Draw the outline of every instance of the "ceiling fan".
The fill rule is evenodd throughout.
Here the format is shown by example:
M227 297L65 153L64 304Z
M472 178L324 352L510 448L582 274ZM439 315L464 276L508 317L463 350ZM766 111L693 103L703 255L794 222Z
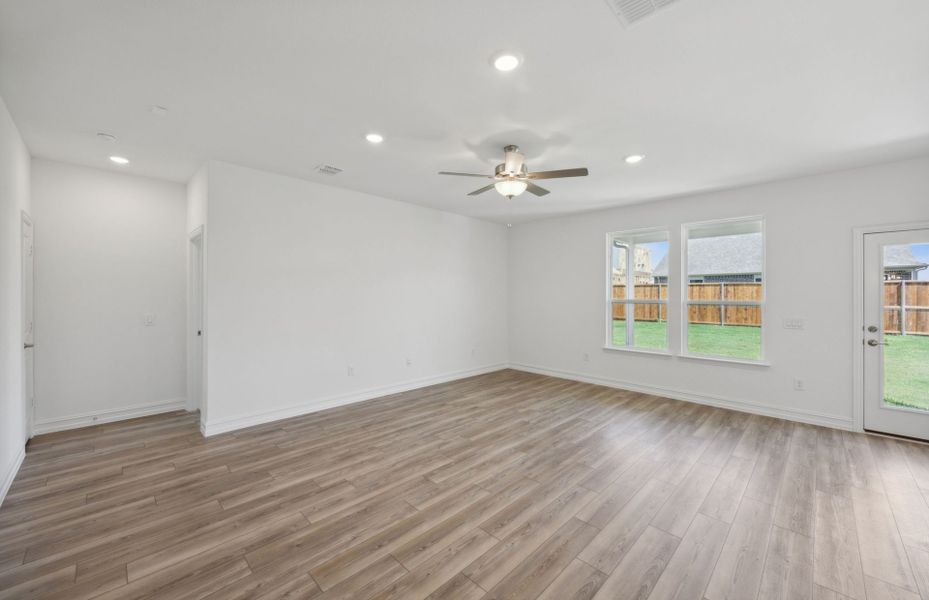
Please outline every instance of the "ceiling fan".
M509 200L527 191L537 196L544 196L550 191L534 184L533 180L588 176L588 168L580 168L535 172L528 172L524 160L524 156L515 145L504 146L505 157L504 162L496 166L494 175L486 175L467 173L440 171L439 175L447 175L486 178L494 182L472 192L468 196L476 196L493 188Z

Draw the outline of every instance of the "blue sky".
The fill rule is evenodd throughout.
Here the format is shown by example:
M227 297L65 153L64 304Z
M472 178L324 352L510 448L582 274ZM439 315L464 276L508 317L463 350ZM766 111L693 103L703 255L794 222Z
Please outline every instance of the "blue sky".
M929 243L925 244L914 244L911 246L913 253L917 259L924 263L929 263ZM929 281L929 269L924 269L918 273L918 280L923 281Z
M643 246L649 249L651 254L652 268L655 268L668 251L668 244L667 240L662 242L655 242L639 244L639 246ZM620 253L618 252L613 252L613 268L617 267Z

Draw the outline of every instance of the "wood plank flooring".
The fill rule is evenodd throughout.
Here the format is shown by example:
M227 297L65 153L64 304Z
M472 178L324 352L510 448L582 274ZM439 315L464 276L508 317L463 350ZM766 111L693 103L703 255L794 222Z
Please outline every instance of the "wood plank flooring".
M897 599L929 600L929 446L816 427L514 371L504 371L269 424L203 440L194 414L175 413L35 438L0 513L0 599L272 598L412 600L569 599Z

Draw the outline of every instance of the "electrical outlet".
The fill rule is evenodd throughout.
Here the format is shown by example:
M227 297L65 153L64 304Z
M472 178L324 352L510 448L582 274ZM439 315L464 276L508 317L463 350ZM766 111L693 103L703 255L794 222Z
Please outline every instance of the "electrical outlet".
M405 360L405 363L407 367L410 367L412 365L412 361L411 358L407 357Z
M347 375L349 376L353 376L355 375L355 371L353 366L349 365L347 368Z
M804 380L800 379L794 379L793 382L793 389L796 391L804 391L805 389L805 384Z
M589 354L590 353L584 353L583 356L583 361L585 362L589 362L590 359Z

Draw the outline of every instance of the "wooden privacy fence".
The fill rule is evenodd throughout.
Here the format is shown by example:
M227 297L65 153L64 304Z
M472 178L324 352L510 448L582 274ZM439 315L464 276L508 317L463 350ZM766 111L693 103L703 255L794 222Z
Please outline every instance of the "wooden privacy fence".
M884 331L893 334L929 335L929 281L890 281L884 283ZM757 327L761 325L761 308L753 306L726 306L708 304L689 306L687 322L697 324L736 325ZM724 300L729 301L760 301L762 297L762 283L690 283L688 287L688 299L692 301L709 302ZM667 305L651 304L637 304L634 317L637 321L667 321ZM667 284L644 284L635 286L635 300L667 300ZM625 306L621 304L612 304L613 320L625 320ZM613 300L625 300L625 285L613 285Z
M884 332L906 335L929 335L929 281L892 281L884 283L883 303L884 307Z

